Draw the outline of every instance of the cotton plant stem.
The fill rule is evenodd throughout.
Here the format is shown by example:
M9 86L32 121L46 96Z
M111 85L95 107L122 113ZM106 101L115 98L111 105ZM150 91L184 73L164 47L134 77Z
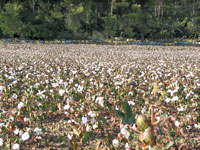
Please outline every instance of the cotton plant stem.
M153 120L155 120L154 107L155 106L151 105L151 124L153 125L155 121Z

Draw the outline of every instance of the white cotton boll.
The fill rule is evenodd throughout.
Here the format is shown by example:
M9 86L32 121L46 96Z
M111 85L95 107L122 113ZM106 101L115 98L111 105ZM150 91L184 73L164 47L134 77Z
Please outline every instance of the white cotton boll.
M133 96L133 92L129 92L128 95Z
M86 127L86 131L88 132L91 131L91 128L88 124Z
M167 101L167 103L171 101L170 97L169 99L168 97L165 101L166 103Z
M68 120L67 123L71 124L73 122L70 120Z
M89 116L93 118L97 116L95 115L97 114L93 113Z
M160 119L160 117L156 117L156 120L159 121Z
M72 71L74 70L71 71L74 76L78 71Z
M66 90L60 89L59 91L59 95L62 96L64 95L65 91Z
M16 100L18 96L15 92L13 95L14 100L15 98Z
M5 123L0 123L0 127L6 127Z
M36 83L35 85L36 89L40 84L41 83Z
M103 101L103 97L97 97L96 100L96 102L101 101Z
M18 135L20 130L19 129L15 129L14 132L15 135Z
M29 139L30 137L29 133L27 132L24 133L24 135L23 133L21 137L23 141L25 141Z
M175 126L179 127L180 125L181 124L177 121L175 121Z
M0 86L0 93L2 93L4 88L3 86Z
M84 87L79 85L77 91L81 93L82 93L83 89L83 88Z
M92 111L89 111L88 114L89 117L92 113Z
M23 135L23 131L21 129L19 132L19 136L22 136Z
M63 80L61 80L57 83L62 84L63 84Z
M104 107L104 101L99 101L99 105L102 107Z
M42 133L42 129L38 128L35 128L34 131L37 135L41 135L43 132Z
M23 102L20 102L17 107L19 109L23 108L25 106Z
M149 145L148 150L152 150L154 149L150 146Z
M68 83L67 82L63 82L64 87L67 87L68 85Z
M69 140L72 140L72 137L69 133L67 136Z
M116 139L115 138L112 142L112 144L114 147L118 147L119 145L119 141Z
M104 87L103 86L103 84L100 84L100 88Z
M59 84L57 83L52 83L52 85L54 88L59 86Z
M12 150L20 150L20 145L19 144L15 144L12 146Z
M136 125L135 123L132 128L135 130L137 130Z
M88 120L87 117L82 117L82 123L85 124L89 121Z
M127 133L127 132L126 128L122 128L120 131L122 135L123 133L124 137Z
M7 78L10 77L6 74L3 76Z
M87 113L89 114L88 115L92 118L96 117L96 114L91 111Z
M9 121L12 121L10 122L14 121L14 117L10 116Z
M177 111L184 111L184 109L182 105L180 108L177 108Z
M200 127L199 126L198 124L194 124L194 126L196 129Z
M193 127L189 125L188 124L187 128L190 129Z
M24 122L29 122L31 120L29 118L25 117L24 118Z
M64 108L64 110L69 110L70 109L70 105L65 105Z
M193 72L190 72L190 76L193 77L194 77L194 76Z
M172 99L172 101L177 101L178 100L178 96L174 96Z
M3 146L4 142L4 141L1 137L0 139L0 147Z
M130 150L130 146L127 142L125 145L125 150Z
M95 119L93 118L91 118L90 122L91 120L91 124L94 124L95 123Z
M144 108L142 108L141 113L145 113L146 111L146 109Z
M134 106L135 104L136 103L132 101L128 101L128 104Z
M96 101L100 106L104 107L104 102L103 97L98 97L97 96Z
M93 126L93 129L96 129L98 127L95 123Z
M69 115L69 112L64 112L65 115Z
M7 114L7 111L4 111L4 110L0 113L4 115Z

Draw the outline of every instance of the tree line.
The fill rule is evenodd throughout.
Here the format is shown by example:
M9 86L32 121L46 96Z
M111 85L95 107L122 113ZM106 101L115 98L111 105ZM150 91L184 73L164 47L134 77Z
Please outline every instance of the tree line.
M142 40L146 39L155 40L161 40L179 38L198 38L200 35L200 0L0 0L0 38L10 38L17 37L23 39L43 39L47 40L60 39L103 39L115 37L133 38Z

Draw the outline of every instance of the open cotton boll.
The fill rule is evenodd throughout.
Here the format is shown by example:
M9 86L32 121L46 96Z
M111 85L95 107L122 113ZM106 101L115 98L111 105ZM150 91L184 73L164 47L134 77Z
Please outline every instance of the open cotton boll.
M70 109L70 105L65 105L64 108L64 110L69 110Z
M93 126L93 129L99 128L98 127L95 123Z
M82 123L85 124L89 121L88 120L87 117L82 117Z
M4 141L1 137L0 139L0 146L3 146L4 142Z
M43 132L42 133L42 129L38 128L35 128L34 131L37 135L41 135Z
M15 99L19 98L18 97L18 96L15 92L13 95L14 100Z
M23 102L20 102L17 107L19 109L23 108L25 106Z
M69 140L72 140L72 135L68 134L67 136Z
M100 106L104 107L104 102L103 97L98 97L97 96L96 101Z
M128 104L134 106L135 104L136 103L132 101L128 101Z
M65 91L66 90L60 89L59 91L59 95L62 96L64 95Z
M178 96L174 96L172 99L172 101L177 101L179 99Z
M96 117L96 114L94 112L90 111L89 113L88 111L88 115L92 118Z
M15 135L18 135L20 130L19 129L15 129L14 132Z
M13 150L20 150L20 145L18 144L14 144L12 147Z
M28 140L30 137L29 133L28 132L24 132L26 133L22 134L21 139L24 141Z
M184 109L182 105L180 108L177 108L177 111L184 111Z
M181 124L177 121L175 121L175 126L179 127L180 125Z
M167 103L171 101L171 99L170 98L166 98L165 100Z
M200 127L199 126L198 124L194 124L194 126L196 129Z
M112 145L115 147L119 147L119 141L116 139L115 138L112 142Z
M130 146L127 142L124 147L125 149L126 150L130 150Z
M25 117L24 118L24 122L29 122L31 120L29 118Z

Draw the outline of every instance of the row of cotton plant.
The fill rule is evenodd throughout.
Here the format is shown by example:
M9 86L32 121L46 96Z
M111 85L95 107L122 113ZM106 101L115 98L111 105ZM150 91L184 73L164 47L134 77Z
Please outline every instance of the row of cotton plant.
M6 49L0 47L0 149L42 149L53 148L57 149L61 148L76 149L124 149L128 150L135 149L198 149L200 141L198 137L199 132L200 112L200 72L199 68L200 64L200 51L198 47L174 47L119 45L117 46L109 45L54 45L26 44L9 44Z

